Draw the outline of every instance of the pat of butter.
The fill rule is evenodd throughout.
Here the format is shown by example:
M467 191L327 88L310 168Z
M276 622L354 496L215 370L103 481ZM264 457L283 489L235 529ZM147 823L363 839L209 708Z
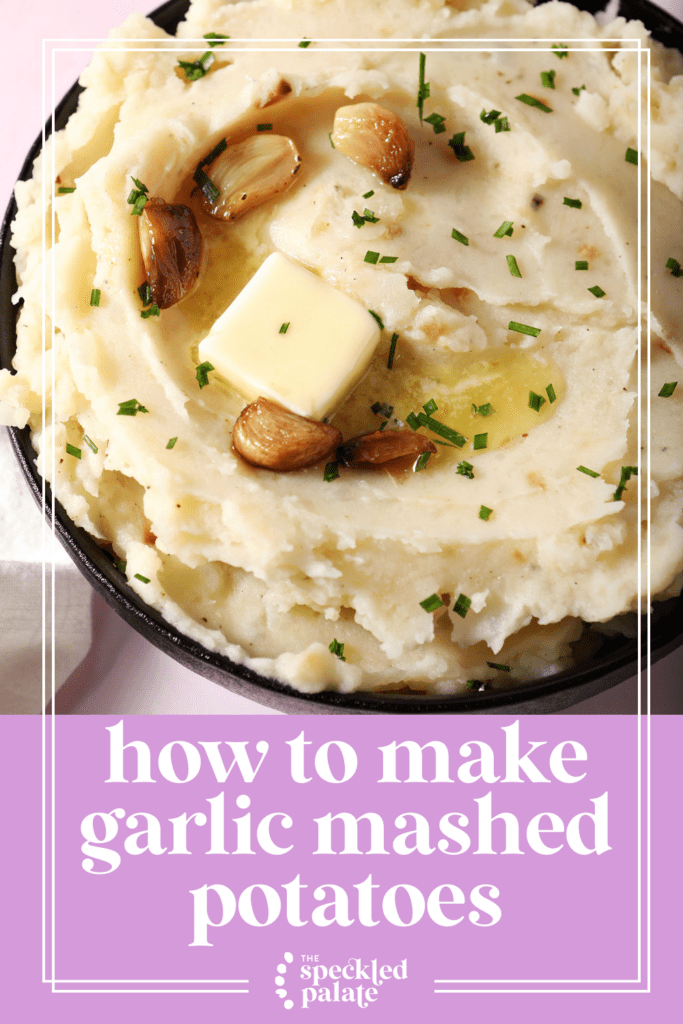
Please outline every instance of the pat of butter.
M207 361L250 402L260 396L273 399L295 413L320 421L337 406L367 369L380 337L379 325L364 307L281 253L272 253L199 345L200 360Z

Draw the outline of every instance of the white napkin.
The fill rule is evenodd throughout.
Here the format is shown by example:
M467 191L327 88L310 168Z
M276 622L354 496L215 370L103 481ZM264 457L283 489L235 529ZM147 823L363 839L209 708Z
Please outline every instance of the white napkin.
M43 700L43 639L46 653L45 700L49 701L52 691L52 647L54 643L55 691L63 683L87 654L92 642L91 609L92 589L57 540L35 504L12 449L7 430L0 429L0 714L40 713ZM51 623L52 585L54 578L54 634ZM46 614L43 618L43 590L45 594Z

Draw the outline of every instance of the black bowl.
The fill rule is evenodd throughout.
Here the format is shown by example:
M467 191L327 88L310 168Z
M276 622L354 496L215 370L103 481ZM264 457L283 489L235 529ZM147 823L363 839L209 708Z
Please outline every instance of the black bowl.
M289 714L438 714L471 713L500 714L516 713L537 714L557 712L620 683L639 671L637 641L618 637L605 642L597 655L578 667L509 690L476 692L444 698L397 694L323 692L305 695L278 681L267 678L206 649L172 627L127 586L108 555L89 534L73 525L58 502L54 507L55 532L78 567L102 598L129 624L152 643L186 667L240 695ZM17 286L9 228L16 214L16 203L12 198L6 211L0 238L0 365L9 369L16 347L16 309L11 300ZM657 604L651 627L651 661L657 661L683 643L683 597ZM657 40L683 51L683 25L646 0L622 0L620 14L643 21ZM34 498L51 521L53 501L47 484L43 502L43 482L37 471L29 429L10 428L11 442ZM153 13L150 18L166 30L173 32L189 6L188 0L171 0ZM59 130L76 108L81 89L75 83L55 110L55 125ZM39 136L25 160L19 179L26 180L42 144ZM576 6L592 13L602 10L606 0L574 0ZM46 135L52 130L51 120L46 127ZM643 666L646 647L643 641Z

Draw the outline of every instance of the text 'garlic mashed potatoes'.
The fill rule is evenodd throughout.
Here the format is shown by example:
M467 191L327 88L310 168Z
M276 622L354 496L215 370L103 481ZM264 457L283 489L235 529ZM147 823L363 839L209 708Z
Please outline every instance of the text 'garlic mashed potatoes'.
M649 41L642 25L619 19L604 27L564 2L533 9L523 0L365 1L267 0L233 4L195 0L175 39L137 15L111 35L80 80L86 88L68 125L49 142L31 181L18 184L14 230L21 308L15 369L0 376L0 404L8 422L31 425L40 467L69 516L110 549L132 589L176 627L208 648L304 691L409 688L436 694L511 685L568 667L584 623L603 623L638 607L637 538L650 536L653 594L678 594L683 563L681 386L668 395L680 375L683 296L683 82L681 59ZM379 429L421 433L436 450L420 468L325 462L289 473L254 468L233 451L230 432L247 401L217 373L199 369L198 345L271 253L283 253L374 313L384 329L368 371L328 419L346 440ZM291 140L302 160L292 183L233 221L212 218L192 177L215 147L271 132ZM651 521L644 522L647 470L637 432L638 254L638 38L652 50L652 156L640 169L652 175L652 400ZM202 237L204 265L195 291L156 314L145 288L135 193L190 207ZM377 103L400 117L415 147L411 181L398 189L330 144L336 110L355 103ZM45 396L48 427L42 430L42 288L47 294L48 388L54 359L55 385ZM41 183L54 158L56 178L45 213Z

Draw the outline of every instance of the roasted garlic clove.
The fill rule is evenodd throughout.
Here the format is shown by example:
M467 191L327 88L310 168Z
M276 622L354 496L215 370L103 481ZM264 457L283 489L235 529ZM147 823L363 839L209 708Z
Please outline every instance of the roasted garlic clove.
M336 459L346 466L356 463L382 464L399 458L418 457L425 452L436 453L436 446L425 435L405 430L379 430L360 435L345 442L337 448Z
M379 104L367 102L339 107L336 113L331 139L335 148L355 162L371 169L386 183L400 190L405 189L409 181L413 164L415 147L404 123L398 115Z
M191 293L197 284L202 264L203 241L194 214L186 205L168 204L157 198L149 198L139 219L139 228L141 251L152 302L162 309L172 306Z
M268 134L251 136L240 143L229 146L204 170L220 195L214 200L208 199L204 193L200 193L202 204L207 213L215 217L232 221L290 187L301 164L301 158L292 140L284 136Z
M342 440L340 431L328 424L311 420L293 413L267 398L260 397L242 411L235 424L232 435L233 447L247 462L259 467L279 471L289 471L307 468L325 459Z

